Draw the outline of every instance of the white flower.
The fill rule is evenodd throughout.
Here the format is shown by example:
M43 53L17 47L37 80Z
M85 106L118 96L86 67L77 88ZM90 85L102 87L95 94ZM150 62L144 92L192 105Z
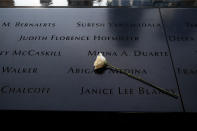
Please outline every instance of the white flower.
M97 55L97 57L94 63L94 68L95 70L98 69L105 67L107 63L106 58L101 54L103 53L99 53L99 55Z

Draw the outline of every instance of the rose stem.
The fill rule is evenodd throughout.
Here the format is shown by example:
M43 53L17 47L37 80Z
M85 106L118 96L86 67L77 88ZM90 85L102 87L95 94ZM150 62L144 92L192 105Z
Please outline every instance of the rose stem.
M141 78L135 76L127 72L126 72L123 70L114 66L107 63L105 64L110 67L111 67L111 68L116 70L124 74L125 74L130 77L139 81L152 87L160 91L161 92L166 94L177 99L179 97L177 95L170 92L161 88L146 81Z

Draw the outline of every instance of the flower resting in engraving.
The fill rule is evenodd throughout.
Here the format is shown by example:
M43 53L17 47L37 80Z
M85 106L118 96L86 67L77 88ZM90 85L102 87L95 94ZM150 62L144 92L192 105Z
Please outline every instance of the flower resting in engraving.
M99 53L99 54L96 59L94 63L94 68L95 70L100 69L106 66L107 63L106 58L101 54L103 53Z
M102 54L103 53L99 53L99 54L96 59L94 63L94 70L101 69L107 67L111 68L111 69L119 71L119 72L128 76L143 83L152 87L160 91L161 92L173 97L177 99L178 97L177 95L170 92L157 86L146 81L139 77L137 77L127 72L126 72L123 70L112 65L108 63L106 59Z

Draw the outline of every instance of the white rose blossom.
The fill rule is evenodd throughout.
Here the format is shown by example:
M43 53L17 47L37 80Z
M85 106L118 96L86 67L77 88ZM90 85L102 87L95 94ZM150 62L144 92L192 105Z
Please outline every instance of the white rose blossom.
M99 53L99 54L96 59L94 63L94 68L95 70L100 69L106 66L107 63L106 58L101 54L103 53Z
M108 63L106 59L102 54L103 53L99 53L97 56L97 57L94 63L94 70L105 68L106 66L114 70L120 71L119 72L124 74L132 78L141 82L154 88L160 91L161 92L173 97L177 99L178 97L177 95L161 88L146 81L139 77L137 77L123 70L112 65Z

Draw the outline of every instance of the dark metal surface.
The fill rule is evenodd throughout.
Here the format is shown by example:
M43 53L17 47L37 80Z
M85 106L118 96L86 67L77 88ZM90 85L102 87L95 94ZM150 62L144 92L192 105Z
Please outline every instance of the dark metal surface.
M192 112L197 110L197 103L193 102L196 98L197 86L197 51L196 53L197 47L197 42L196 44L197 36L197 9L161 9L161 13L163 17L165 27L169 45L171 50L174 63L177 76L179 85L183 99L183 103L185 104L186 111Z
M96 74L93 70L93 63L98 52L102 52L107 58L110 63L159 86L160 87L179 94L178 88L173 70L171 61L160 16L159 9L132 9L128 8L124 9L78 9L18 9L13 8L11 9L0 9L0 20L1 28L0 33L1 61L0 70L1 68L0 80L0 109L33 110L58 110L97 111L113 111L146 112L183 112L180 95L179 99L175 99L167 95L161 93L146 85L128 77L108 69L102 74ZM68 36L82 36L83 40L72 40ZM34 69L26 72L21 72L22 68ZM50 55L43 52L50 51L57 52ZM45 39L37 39L40 36Z

